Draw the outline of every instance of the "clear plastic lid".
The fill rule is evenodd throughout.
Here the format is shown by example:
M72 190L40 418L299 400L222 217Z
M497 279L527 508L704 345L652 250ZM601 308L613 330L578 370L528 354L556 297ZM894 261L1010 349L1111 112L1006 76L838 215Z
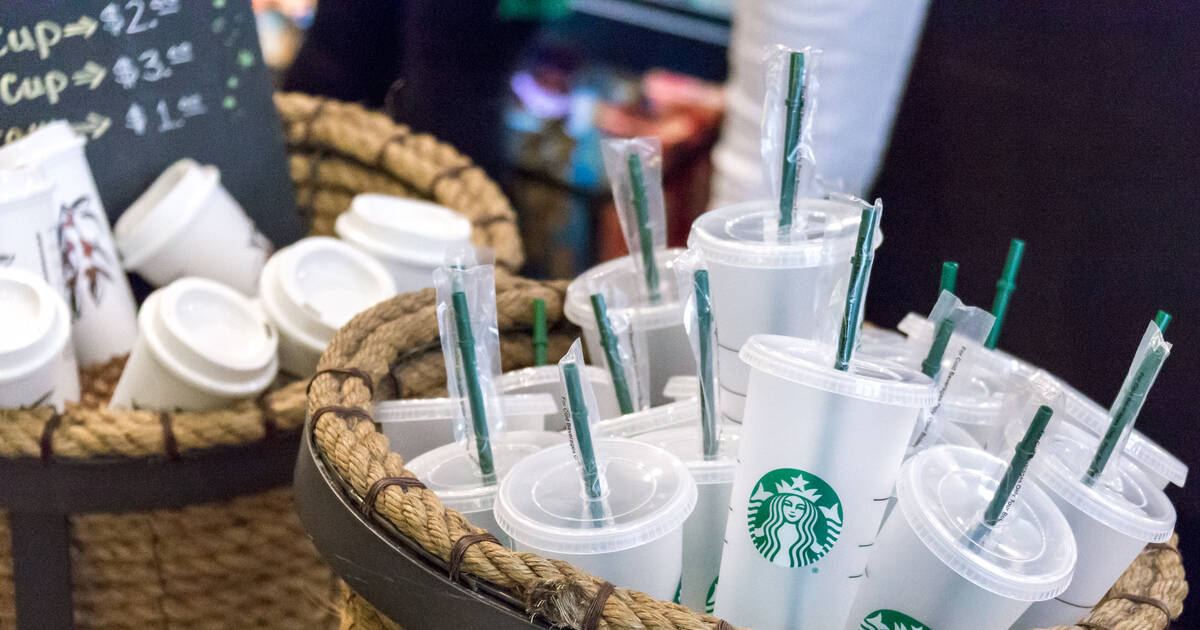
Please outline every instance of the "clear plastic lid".
M595 317L590 301L592 291L600 290L608 295L617 294L628 296L637 296L644 280L631 259L627 255L595 266L584 272L569 284L564 305L564 314L567 319L582 328L596 329ZM640 304L632 307L620 308L609 305L609 317L617 318L627 314L639 329L650 330L682 325L683 306L677 299L678 291L675 284L674 260L686 250L675 248L657 251L655 257L660 270L660 292L664 299L658 304Z
M444 419L449 420L454 417L455 401L449 398L430 398L426 399L409 399L385 401L375 404L374 415L377 422L397 422ZM554 398L547 394L508 394L501 396L501 405L506 415L520 416L544 415L555 413L558 409Z
M981 450L958 446L942 445L922 451L907 461L901 470L896 487L899 508L918 539L948 567L973 584L1003 597L1020 601L1043 601L1060 595L1069 586L1077 556L1075 540L1068 522L1048 496L1033 484L1025 484L1002 520L994 528L983 525L981 516L994 494L1008 463Z
M861 348L869 346L877 348L894 348L900 350L904 350L908 348L908 340L906 336L897 331L876 326L864 324L861 328L858 340Z
M809 340L775 335L754 335L745 343L739 353L740 359L752 368L761 370L778 377L828 392L891 405L919 408L932 406L937 400L932 380L920 372L896 363L856 354L845 372L833 368L834 347Z
M702 427L698 424L658 430L640 435L633 439L663 448L682 460L698 485L725 483L732 483L736 467L738 450L740 446L740 426L729 423L722 427L718 447L718 458L709 460L704 458Z
M779 211L777 202L762 200L741 203L707 212L696 219L690 232L688 246L702 251L707 262L745 267L788 268L814 267L849 261L854 249L864 203L858 200L846 199L830 200L806 199L797 201L796 215L791 230L785 238L777 233ZM875 248L882 243L882 233L877 231L874 241Z
M674 455L654 445L618 438L595 439L594 448L601 475L605 478L604 517L593 517L570 445L564 444L529 456L517 464L500 484L494 515L501 529L515 541L552 553L577 554L611 553L640 546L658 539L680 528L695 507L697 493L696 486L686 466Z
M446 507L465 513L484 511L492 508L500 485L484 483L478 465L461 443L452 443L437 448L421 455L408 462L407 468L433 491ZM565 446L567 438L559 433L539 431L512 431L492 438L491 443L497 480L502 482L522 460L536 453L555 446Z
M952 445L973 448L982 448L978 441L966 430L951 422L939 420L922 429L918 428L917 443L910 447L906 454L906 459L919 451L941 445Z
M543 365L530 367L503 373L498 384L501 391L509 391L542 386L553 385L557 387L561 383L558 365ZM581 375L591 381L594 387L599 384L607 385L611 389L611 378L606 370L597 366L583 365L581 371Z
M971 424L991 426L1007 422L1014 401L1014 395L1006 378L981 368L958 373L950 383L937 411L937 418L961 424Z
M697 377L686 375L677 375L668 379L663 392L664 397L674 400L680 400L690 398L697 398L699 395L699 383Z
M699 426L700 412L698 399L690 398L611 418L597 421L592 424L592 431L596 436L613 437L631 437L660 429L692 424Z
M989 349L974 340L966 339L963 343L970 348L971 362L995 374L1014 375L1027 378L1037 371L1036 366L998 349ZM935 326L923 316L909 312L896 327L904 333L916 344L927 349L935 334Z

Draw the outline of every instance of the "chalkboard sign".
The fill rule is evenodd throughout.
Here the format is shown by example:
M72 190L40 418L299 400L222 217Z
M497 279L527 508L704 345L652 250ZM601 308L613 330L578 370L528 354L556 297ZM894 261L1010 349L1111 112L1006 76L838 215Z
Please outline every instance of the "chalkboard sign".
M301 222L297 214L267 68L263 63L250 0L0 0L0 143L11 142L50 120L65 119L88 138L86 152L110 220L115 220L167 166L184 156L219 167L223 183L277 247L302 237Z

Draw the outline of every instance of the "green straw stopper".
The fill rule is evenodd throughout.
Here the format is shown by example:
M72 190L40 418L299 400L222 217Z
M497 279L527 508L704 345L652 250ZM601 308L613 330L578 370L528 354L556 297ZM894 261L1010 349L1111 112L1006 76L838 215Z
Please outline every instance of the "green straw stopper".
M942 360L955 327L955 322L952 317L947 316L937 326L934 340L926 357L921 363L921 372L932 379L936 380L941 369Z
M1132 379L1127 379L1127 385L1123 387L1110 414L1111 419L1110 424L1100 443L1084 477L1084 483L1090 486L1100 477L1126 432L1131 428L1147 396L1154 379L1166 359L1167 353L1162 347L1150 347L1146 353L1141 363L1133 367L1135 371Z
M719 456L719 437L717 429L715 395L715 381L713 371L713 350L711 341L713 320L712 314L708 271L702 269L694 272L693 279L697 315L699 350L700 408L701 413L703 454L706 460L714 460Z
M571 430L579 457L582 462L584 489L589 499L589 510L594 519L605 519L604 506L602 502L603 490L591 436L586 403L584 399L578 366L573 363L564 363L562 367L568 401L571 413Z
M538 298L533 301L533 315L532 342L534 353L534 364L537 366L542 366L547 364L547 356L548 340L546 314L546 304L544 299Z
M1159 310L1155 319L1155 323L1161 332L1165 334L1166 329L1171 321L1172 317L1170 314L1162 310Z
M873 239L880 220L881 210L877 207L870 207L862 211L855 252L851 260L851 273L843 319L841 326L834 368L840 371L847 371L859 331L859 321L873 260Z
M629 155L628 166L632 196L636 217L639 244L644 266L645 281L650 303L655 304L661 300L659 274L654 250L653 233L651 228L645 183L639 154L634 152Z
M948 291L954 294L956 287L956 280L959 267L958 262L946 261L942 265L939 291L939 295L944 291Z
M591 302L599 331L607 365L609 369L620 411L622 415L635 411L619 350L619 341L613 330L611 322L608 317L604 298L602 294L597 293L591 296Z
M1037 411L1023 438L1017 445L1011 461L992 498L984 512L983 523L989 527L994 527L1002 519L1011 503L1029 464L1035 453L1038 442L1044 433L1054 411L1049 406L1041 405Z
M470 321L466 294L462 291L455 291L452 295L452 301L463 374L466 380L469 405L480 471L485 483L496 483L494 461L490 443L486 412L486 406L480 383L474 339Z
M803 52L793 51L789 55L789 75L787 93L785 102L786 110L781 187L779 205L779 229L782 234L791 228L799 165L799 159L796 153L800 138L804 107L804 74L805 56Z
M996 319L985 344L988 349L996 349L1011 297L1016 288L1015 281L1021 262L1025 245L1025 241L1018 239L1012 239L1001 278L997 282L997 291L993 302L992 313Z

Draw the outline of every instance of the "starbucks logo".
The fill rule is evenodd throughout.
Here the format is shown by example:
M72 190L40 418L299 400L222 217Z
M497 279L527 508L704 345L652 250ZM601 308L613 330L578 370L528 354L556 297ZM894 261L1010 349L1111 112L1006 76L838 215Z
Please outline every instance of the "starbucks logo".
M869 614L860 625L860 630L931 630L928 626L903 613L888 609L881 609Z
M715 592L719 578L719 576L714 579L710 587L707 592L705 604L705 613L712 614L715 609Z
M749 499L748 514L748 527L752 542L761 555L771 563L790 568L802 567L817 562L831 550L840 535L842 524L841 504L836 493L825 481L810 473L797 469L781 468L766 473L755 485Z

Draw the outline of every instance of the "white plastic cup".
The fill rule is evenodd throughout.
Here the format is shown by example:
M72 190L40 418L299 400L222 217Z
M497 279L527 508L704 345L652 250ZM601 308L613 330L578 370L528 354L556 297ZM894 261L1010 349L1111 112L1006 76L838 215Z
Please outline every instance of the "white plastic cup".
M663 300L658 304L647 304L625 307L608 306L610 317L628 316L635 331L645 336L646 360L637 362L649 369L650 405L658 405L667 401L661 393L668 379L679 374L694 374L696 370L694 358L684 326L682 302L666 297L677 295L674 285L673 261L685 250L679 249L656 250L655 256L660 269L666 269L661 275ZM623 257L600 264L586 271L569 284L564 305L564 316L582 330L589 356L594 364L606 367L607 363L593 309L590 300L591 292L599 288L616 291L626 296L638 296L637 283L645 281L629 257Z
M78 401L80 394L79 378L73 348L70 342L70 317L68 309L60 294L37 275L24 269L0 268L0 408L12 408L51 405L61 411L65 400Z
M557 364L530 367L508 372L501 375L498 387L501 394L545 394L551 396L555 402L563 398L560 373ZM596 397L600 418L615 418L621 414L611 379L607 371L597 366L582 365L580 371L582 378L588 380ZM566 431L566 425L560 410L556 407L547 411L543 428L548 431Z
M140 335L114 391L110 406L117 408L136 408L199 410L222 408L237 400L254 396L267 388L277 374L277 333L249 298L224 284L203 278L182 278L148 296L139 314Z
M1006 468L1006 462L977 449L954 446L939 446L920 452L905 464L897 481L898 509L882 530L867 566L868 575L845 623L846 630L898 628L969 628L981 630L1006 630L1032 602L1050 599L1062 592L1071 580L1078 552L1066 519L1046 494L1031 484L1024 485L998 525L987 529L980 519ZM981 538L972 538L977 526L986 532Z
M58 213L53 201L51 185L35 167L22 167L12 169L0 168L0 267L25 269L39 276L61 294L65 288L62 281L62 265L57 236Z
M752 334L774 334L835 343L844 309L852 258L861 216L861 205L844 201L801 200L793 225L791 241L781 243L772 231L778 220L778 204L766 201L751 201L713 210L698 217L692 227L687 245L702 252L708 266L718 345L718 380L722 412L729 421L742 422L749 368L737 358L741 347ZM877 233L873 243L876 248L882 241L882 235Z
M420 200L377 194L360 194L355 196L349 209L338 217L335 223L335 233L341 238L362 249L382 262L392 275L398 292L405 293L433 286L432 271L445 263L446 253L470 245L471 223L466 218L448 208Z
M382 433L388 437L391 447L407 461L437 448L454 442L455 400L448 398L386 400L376 404L374 409L375 421L379 423ZM501 405L504 411L506 432L519 431L542 431L545 416L557 410L555 399L546 394L509 394L501 397Z
M902 366L855 356L846 372L834 370L834 348L808 340L756 334L743 345L739 356L751 369L745 417L717 590L715 614L739 626L769 628L841 629L858 588L914 426L923 409L936 401L931 379Z
M190 159L181 159L166 169L136 201L117 219L116 238L125 268L136 272L154 286L161 287L185 276L207 278L221 282L251 297L257 293L259 276L273 246L221 183L219 170L213 166L203 166Z
M336 332L354 316L375 304L396 294L394 283L390 274L377 260L340 240L328 237L309 237L280 250L269 259L259 279L259 295L262 308L279 333L279 361L281 371L303 378L314 373L321 355Z
M109 223L84 152L85 139L74 132L66 121L53 121L27 136L0 148L0 168L37 167L53 185L53 196L60 236L57 243L63 268L63 291L72 314L72 337L80 365L89 366L130 352L138 335L136 305L128 281L121 268Z
M497 483L485 484L473 455L464 443L447 444L408 461L407 468L433 491L445 507L459 511L471 524L489 531L505 546L511 546L511 542L493 516L493 506L504 479L512 474L519 461L546 449L564 444L568 438L558 433L539 431L509 431L491 440Z
M569 443L533 454L518 463L502 481L494 508L496 522L512 541L514 549L565 561L616 585L637 590L659 599L671 600L680 584L683 549L683 526L696 504L696 485L681 460L656 446L619 438L604 438L593 441L597 462L606 485L606 519L593 518Z

